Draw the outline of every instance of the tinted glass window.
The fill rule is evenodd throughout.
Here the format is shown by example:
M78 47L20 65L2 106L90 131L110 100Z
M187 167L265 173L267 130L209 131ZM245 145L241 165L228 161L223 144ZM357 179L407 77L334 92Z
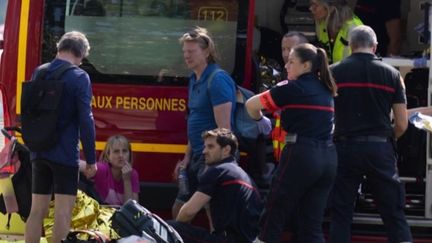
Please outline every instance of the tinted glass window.
M160 81L172 84L177 83L189 75L190 71L186 69L183 60L181 48L178 41L182 34L197 25L208 28L216 43L219 54L221 66L231 73L234 68L236 48L237 28L238 2L230 0L207 1L203 0L69 0L59 5L57 0L47 5L45 24L45 61L49 61L55 53L55 43L63 33L72 30L78 30L84 32L90 41L91 49L90 54L84 64L95 82L156 82Z

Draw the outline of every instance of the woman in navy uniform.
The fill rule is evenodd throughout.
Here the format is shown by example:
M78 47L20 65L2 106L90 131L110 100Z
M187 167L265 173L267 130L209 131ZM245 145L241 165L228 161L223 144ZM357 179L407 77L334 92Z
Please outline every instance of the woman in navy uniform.
M332 141L332 136L334 113L334 98L337 88L329 71L326 51L309 44L301 44L294 47L290 54L286 67L289 81L280 82L275 88L254 96L247 101L246 106L251 117L257 120L263 119L261 109L266 109L270 111L281 109L281 121L283 129L288 132L286 143L281 156L281 160L273 179L266 207L260 220L260 233L255 242L280 242L280 237L286 223L294 216L297 221L299 242L324 242L321 226L328 196L335 178L337 163L336 149Z

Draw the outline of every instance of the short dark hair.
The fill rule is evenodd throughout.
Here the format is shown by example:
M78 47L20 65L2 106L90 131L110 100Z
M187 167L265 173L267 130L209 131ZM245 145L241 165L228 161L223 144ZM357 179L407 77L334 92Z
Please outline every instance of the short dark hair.
M203 141L204 140L210 137L215 137L216 139L217 144L221 146L221 147L230 146L231 148L230 154L234 156L235 156L238 146L238 141L236 137L231 130L224 128L215 128L217 129L210 130L203 132L202 137Z
M309 42L307 38L303 33L296 31L290 31L286 33L283 37L284 38L297 37L299 40L299 44L303 43L307 43Z

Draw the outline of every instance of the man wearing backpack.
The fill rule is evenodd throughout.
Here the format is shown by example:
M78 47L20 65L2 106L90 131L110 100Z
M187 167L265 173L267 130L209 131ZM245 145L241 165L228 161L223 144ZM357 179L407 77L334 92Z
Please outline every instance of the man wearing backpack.
M182 46L184 59L187 67L193 71L189 83L189 96L188 107L189 111L187 124L188 126L188 145L183 160L179 161L174 172L175 178L180 168L184 168L187 173L188 187L188 191L180 190L172 209L173 218L176 218L179 210L184 203L190 198L197 188L198 184L198 175L204 170L204 158L202 155L204 144L201 138L202 132L217 128L224 128L231 129L233 125L233 119L236 101L236 92L235 83L226 72L213 72L220 69L216 62L216 56L215 45L206 29L198 27L182 35L179 42Z
M79 169L79 139L82 144L87 163L85 174L88 178L96 173L95 158L95 133L94 122L91 107L92 90L89 76L85 71L77 67L88 54L90 48L89 43L84 34L76 31L72 31L64 34L57 45L57 56L50 64L39 67L34 72L32 82L40 82L35 78L42 69L46 74L44 79L49 81L59 69L65 69L60 78L63 83L60 101L56 125L56 136L52 138L57 141L54 145L43 150L32 150L31 156L32 162L32 203L30 215L26 223L25 238L26 243L35 243L40 241L43 220L47 213L53 192L55 197L54 225L52 242L57 243L64 239L70 230L71 214L76 198ZM24 103L21 110L30 110ZM23 132L32 132L24 129L23 123ZM50 80L54 83L59 80ZM63 68L70 65L70 68Z

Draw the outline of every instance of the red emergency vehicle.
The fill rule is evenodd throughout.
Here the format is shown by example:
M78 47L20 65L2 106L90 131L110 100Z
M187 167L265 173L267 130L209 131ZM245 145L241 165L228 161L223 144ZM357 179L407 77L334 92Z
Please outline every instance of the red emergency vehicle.
M52 59L56 52L56 43L64 32L77 30L85 33L90 41L91 48L89 57L80 66L88 72L92 80L93 94L92 106L95 118L97 139L96 144L98 151L102 149L107 138L114 134L124 134L132 143L134 167L138 171L141 185L140 202L153 210L169 212L176 193L176 186L172 178L172 171L177 161L182 158L186 147L187 86L189 70L185 67L178 39L184 32L195 26L207 27L217 43L221 66L231 74L237 82L247 87L254 86L256 77L252 62L253 58L254 24L256 14L266 12L255 5L263 5L265 1L245 0L31 0L14 1L0 0L4 14L4 39L0 41L3 52L0 61L0 88L2 93L4 122L6 126L19 126L21 87L22 82L29 79L35 67ZM421 238L429 234L427 228L432 226L432 165L429 157L423 187L419 189L423 201L418 212L408 216L411 226L420 228ZM381 223L376 211L359 208L355 220L367 238L354 236L360 242L385 242L384 238L369 236L373 234L383 235L382 229L376 230ZM294 2L305 5L304 1L291 1L293 7L285 12L281 19L289 21L292 28L305 25L303 14L296 11ZM265 18L280 17L277 13L264 13ZM284 1L279 0L273 4L281 6ZM304 22L293 23L297 19Z
M234 75L238 81L246 83L250 80L250 43L246 37L251 35L252 22L247 16L247 12L253 12L253 1L243 0L225 0L209 1L197 0L179 1L125 0L93 1L89 0L41 1L8 1L5 22L5 35L0 78L4 107L4 122L7 127L19 124L20 108L21 82L30 78L33 70L37 65L50 61L56 53L56 43L64 32L76 30L86 33L91 45L90 55L80 66L89 73L93 86L93 95L92 106L96 123L97 137L96 146L99 151L104 147L104 143L108 137L114 134L124 134L132 143L134 167L138 170L143 189L141 194L143 199L156 200L156 208L167 208L171 202L176 187L172 179L172 171L177 161L182 158L186 148L187 80L190 71L185 67L178 39L186 31L197 25L208 28L217 43L222 67Z

